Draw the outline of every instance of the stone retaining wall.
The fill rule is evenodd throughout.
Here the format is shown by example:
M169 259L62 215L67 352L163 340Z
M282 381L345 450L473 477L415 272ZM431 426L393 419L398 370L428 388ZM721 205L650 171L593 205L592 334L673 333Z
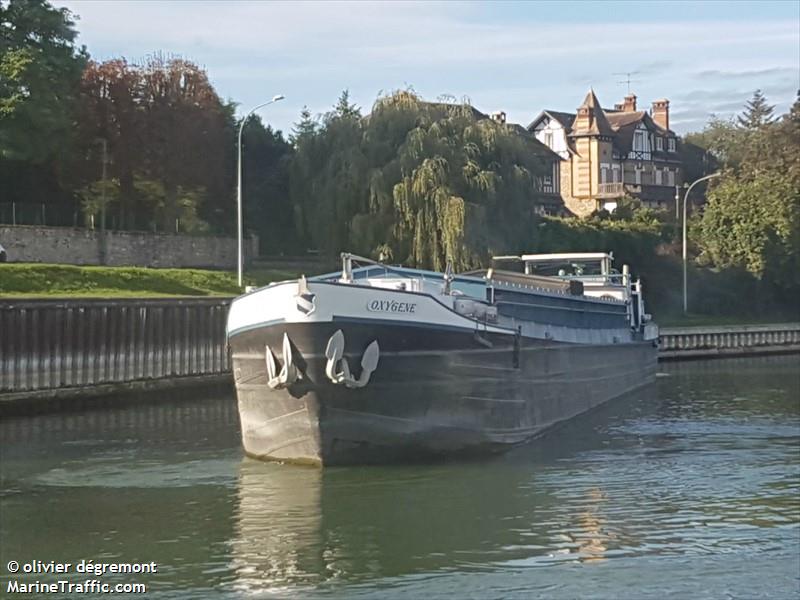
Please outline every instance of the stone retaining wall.
M101 231L82 228L0 225L0 243L6 250L9 262L27 262L90 265L235 269L237 258L237 240L232 237L205 236L125 231ZM258 254L258 237L252 237L245 240L245 257L252 257Z

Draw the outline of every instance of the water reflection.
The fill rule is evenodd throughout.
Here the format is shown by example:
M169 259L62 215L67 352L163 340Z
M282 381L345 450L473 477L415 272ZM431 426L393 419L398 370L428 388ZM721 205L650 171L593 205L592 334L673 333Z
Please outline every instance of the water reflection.
M322 471L316 468L299 468L259 462L245 457L238 466L237 504L234 510L234 534L230 543L231 569L235 578L233 589L246 592L285 590L289 585L317 582L324 571L324 562L319 552L321 524L321 487Z
M549 486L515 461L498 460L468 464L410 468L313 470L262 463L246 458L239 464L238 503L234 512L234 538L231 543L231 568L236 574L235 590L253 592L286 590L289 586L331 584L341 581L359 581L433 571L473 571L538 562L603 560L614 536L608 532L602 508L607 499L599 487L588 491L581 501L565 508Z

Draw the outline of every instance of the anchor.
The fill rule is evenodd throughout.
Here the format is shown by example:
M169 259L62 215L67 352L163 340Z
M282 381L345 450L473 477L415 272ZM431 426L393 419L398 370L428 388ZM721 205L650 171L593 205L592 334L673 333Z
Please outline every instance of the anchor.
M337 330L331 337L328 342L325 353L327 360L325 373L334 384L343 384L350 389L365 387L369 381L371 374L377 367L379 359L379 347L377 339L370 343L365 350L361 360L361 374L357 379L352 376L347 359L344 356L345 341L343 331ZM341 371L336 371L338 365L341 365Z
M278 365L269 346L266 346L266 362L268 378L268 384L271 389L282 389L297 381L299 377L299 373L294 363L291 343L288 337L288 334L284 333L283 342L283 366L278 373Z

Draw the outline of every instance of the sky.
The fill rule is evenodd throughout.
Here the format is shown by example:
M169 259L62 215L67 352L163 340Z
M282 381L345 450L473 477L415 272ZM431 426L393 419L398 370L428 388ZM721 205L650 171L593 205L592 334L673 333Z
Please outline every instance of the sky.
M183 57L204 67L220 97L237 101L239 115L281 93L286 99L258 111L264 122L289 134L304 105L316 116L330 110L344 89L366 115L379 95L410 87L428 101L444 97L467 99L482 112L506 111L508 121L528 125L543 109L574 111L592 87L604 107L613 107L627 93L627 78L641 108L662 97L670 100L671 128L680 133L701 130L712 114L724 118L739 112L756 89L761 89L779 114L789 109L800 86L800 1L633 2L269 2L52 0L77 16L78 43L85 45L95 61L123 57L135 63L156 52Z

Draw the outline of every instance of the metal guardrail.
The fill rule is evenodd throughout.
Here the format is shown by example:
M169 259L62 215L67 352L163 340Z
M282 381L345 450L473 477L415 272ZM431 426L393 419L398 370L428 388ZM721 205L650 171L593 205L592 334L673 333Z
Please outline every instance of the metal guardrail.
M677 358L681 357L744 354L800 350L800 323L785 323L783 324L664 328L660 331L659 342L659 357L664 358Z
M225 326L230 298L204 299L112 300L40 300L0 301L0 393L80 387L182 376L220 374L230 370L225 333Z

